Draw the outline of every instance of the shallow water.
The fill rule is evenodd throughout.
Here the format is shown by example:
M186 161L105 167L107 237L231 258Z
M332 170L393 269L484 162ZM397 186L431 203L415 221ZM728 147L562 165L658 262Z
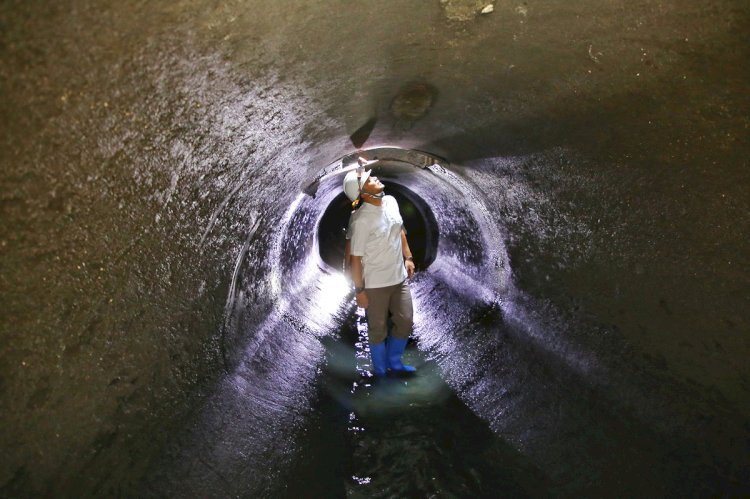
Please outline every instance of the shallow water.
M353 322L357 314L352 314L337 337L329 341L326 366L323 371L311 419L301 440L299 453L286 478L280 481L285 484L284 495L290 497L364 497L431 496L485 497L496 495L523 497L547 493L549 485L543 474L510 446L492 433L487 424L468 409L442 379L437 364L426 360L413 344L406 350L405 361L419 368L419 375L406 378L375 379L368 373L369 363L366 352L366 328L358 330ZM357 351L349 348L353 340Z

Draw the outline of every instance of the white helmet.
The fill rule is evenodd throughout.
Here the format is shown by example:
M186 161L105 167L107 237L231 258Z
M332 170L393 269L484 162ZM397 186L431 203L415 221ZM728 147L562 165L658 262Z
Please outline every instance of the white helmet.
M362 191L362 189L371 173L371 170L363 171L360 174L358 170L352 170L346 174L343 183L343 189L348 198L353 202L359 198Z

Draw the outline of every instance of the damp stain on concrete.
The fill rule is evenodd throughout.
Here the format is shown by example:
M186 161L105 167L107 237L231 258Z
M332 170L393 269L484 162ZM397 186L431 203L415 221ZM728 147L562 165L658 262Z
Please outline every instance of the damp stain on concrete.
M434 105L437 95L437 90L431 84L424 82L414 82L408 84L403 87L394 98L391 104L391 112L396 121L402 125L409 125L425 116L430 109Z

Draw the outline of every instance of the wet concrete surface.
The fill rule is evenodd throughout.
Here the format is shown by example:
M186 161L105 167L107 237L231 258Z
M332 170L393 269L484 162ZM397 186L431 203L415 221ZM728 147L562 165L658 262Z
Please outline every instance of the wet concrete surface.
M469 451L448 452L452 421L482 420L491 449L443 485L457 495L486 493L479 483L499 469L489 462L495 455L532 466L506 482L533 496L523 481L542 473L551 494L702 496L748 492L749 349L748 175L748 5L744 2L493 3L493 12L481 15L481 2L306 3L187 0L167 5L138 2L3 2L0 6L0 187L0 290L3 307L0 335L0 496L72 496L193 495L197 490L282 491L301 454L322 452L332 464L346 459L303 435L336 406L325 401L326 344L347 320L336 312L328 271L315 260L315 225L335 193L326 184L314 199L300 192L322 169L357 146L393 145L423 150L447 159L444 172L398 173L393 178L421 196L434 211L441 241L435 265L420 280L416 345L452 393L445 403L405 417L426 447L464 464ZM348 455L354 442L376 449L374 439L343 437L337 451ZM427 414L439 420L433 431L418 424ZM348 481L339 492L368 495ZM424 481L413 490L438 492ZM174 479L195 472L194 483Z

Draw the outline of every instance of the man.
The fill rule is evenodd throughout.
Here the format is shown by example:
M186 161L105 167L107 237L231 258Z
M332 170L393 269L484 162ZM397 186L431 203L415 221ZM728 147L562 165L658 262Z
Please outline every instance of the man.
M389 371L397 373L411 373L417 371L414 367L403 364L401 360L413 325L413 306L407 279L413 275L415 268L397 202L393 197L384 195L384 185L369 171L360 168L346 174L343 184L344 191L356 210L352 213L347 234L347 258L350 254L351 275L354 283L357 305L367 310L368 333L374 374L382 377ZM388 337L387 323L390 312L393 325L392 335Z

